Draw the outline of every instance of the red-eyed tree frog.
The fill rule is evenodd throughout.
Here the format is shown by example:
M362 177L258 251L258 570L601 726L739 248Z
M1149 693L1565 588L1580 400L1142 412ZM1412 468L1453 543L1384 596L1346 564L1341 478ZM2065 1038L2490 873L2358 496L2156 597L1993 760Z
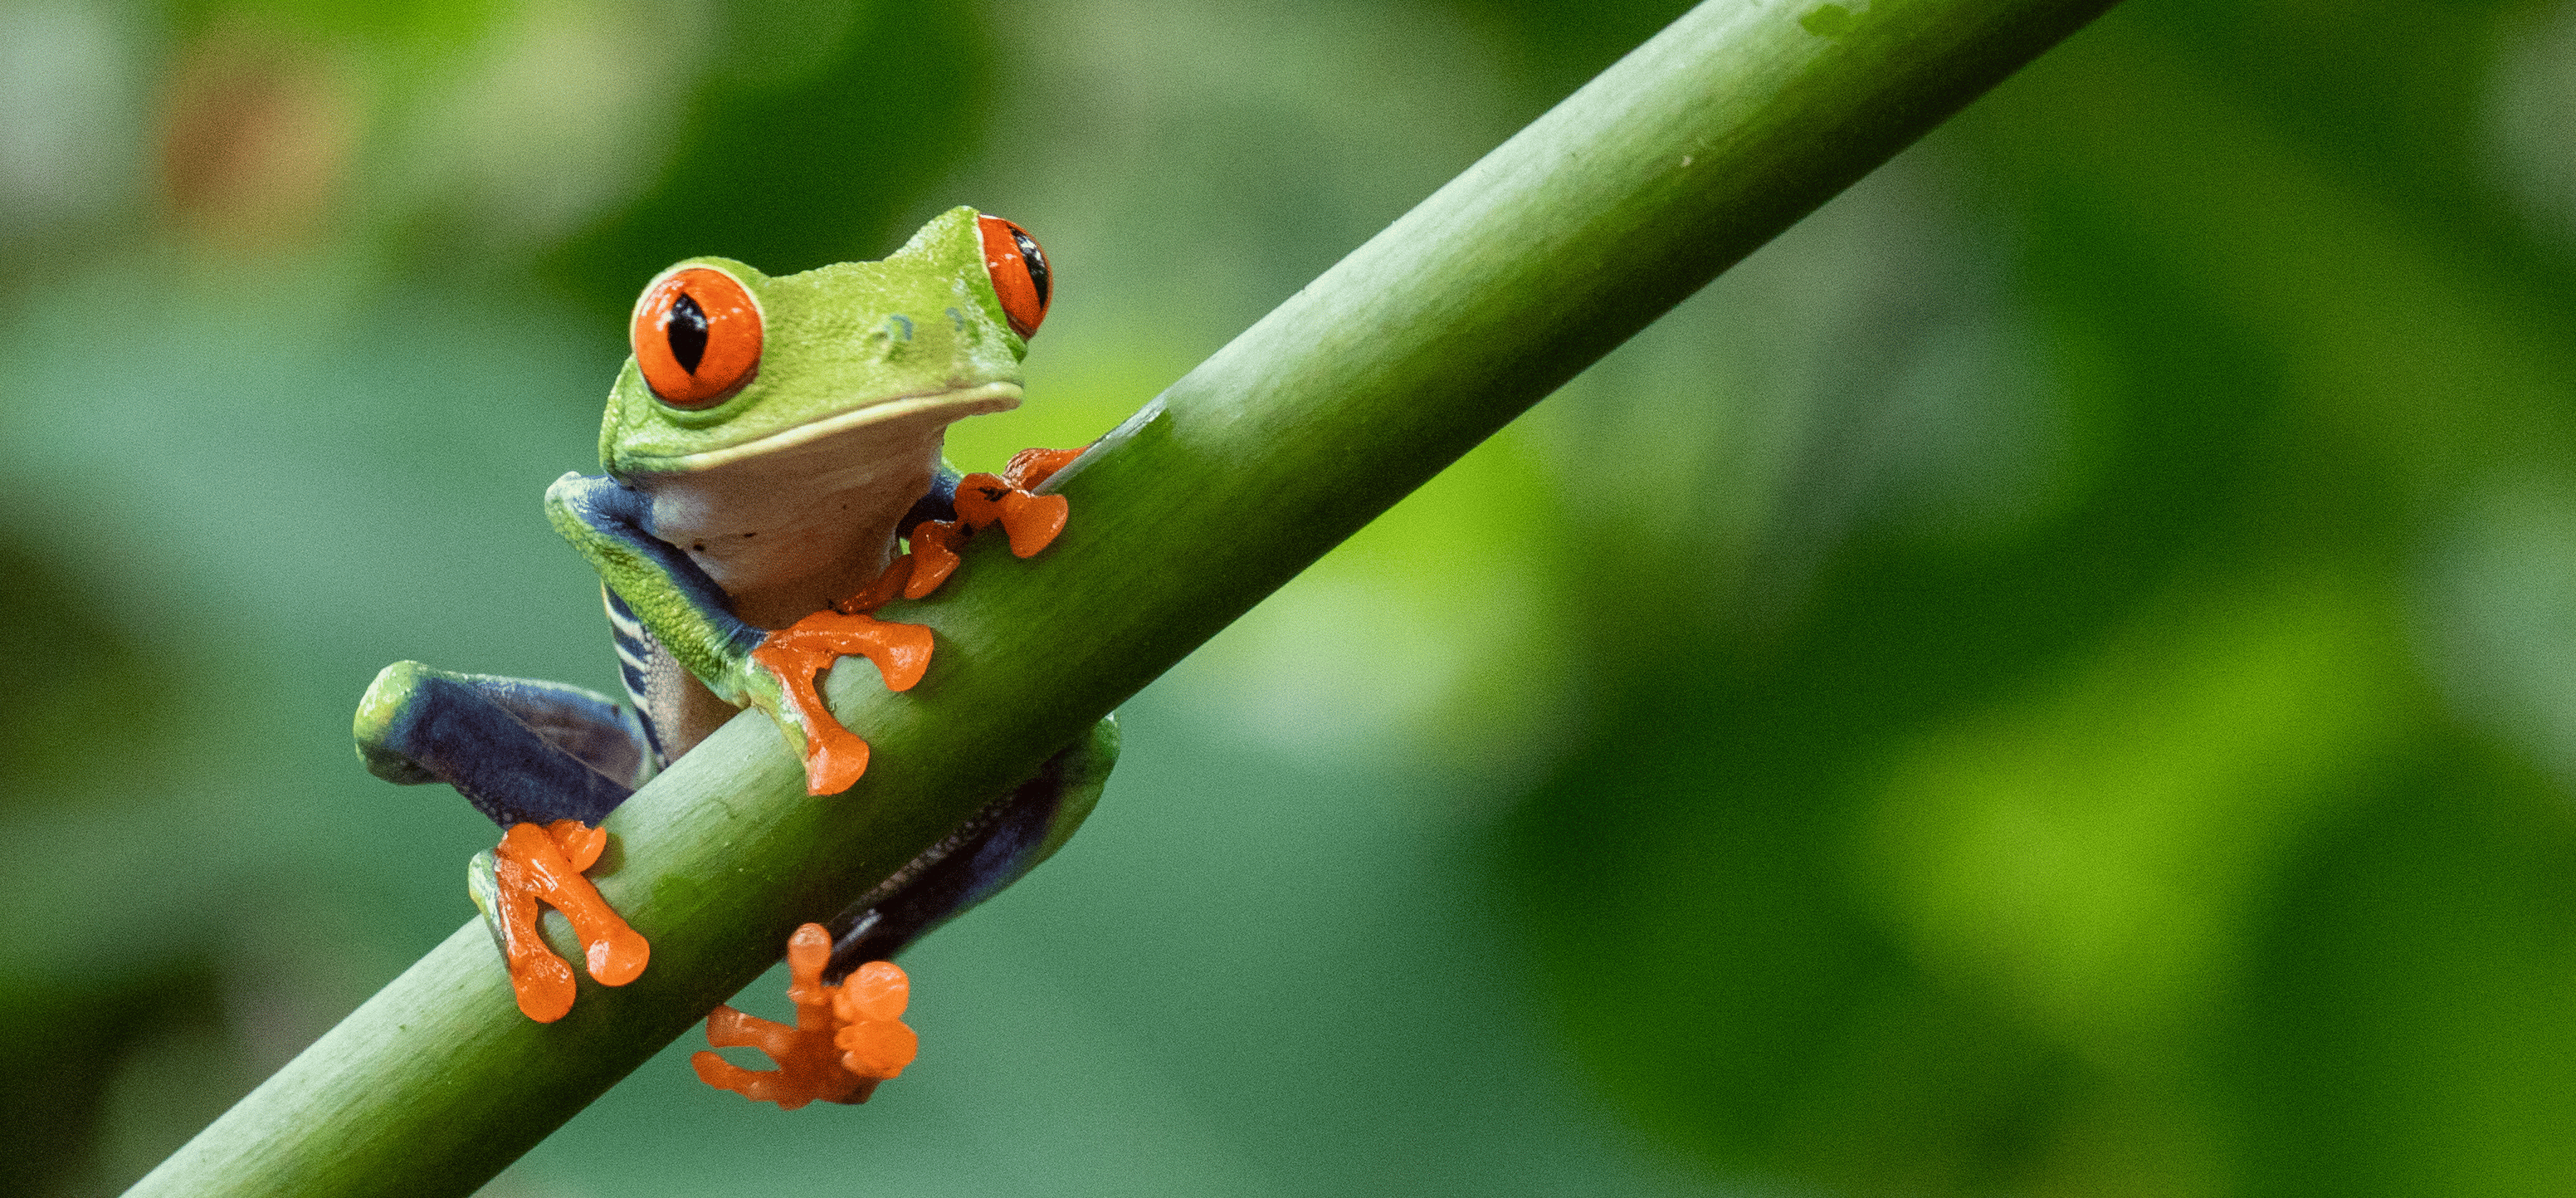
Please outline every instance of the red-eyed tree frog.
M957 544L997 525L1020 558L1040 551L1067 522L1066 500L1033 491L1080 451L1027 450L1000 474L959 475L941 456L946 426L966 416L1015 408L1022 400L1021 360L1051 301L1052 275L1040 246L1015 224L960 206L932 220L890 257L775 278L725 258L688 259L648 284L632 313L630 357L610 392L599 444L605 477L566 474L545 493L550 522L596 567L628 702L565 684L437 671L409 661L386 667L362 700L354 723L359 756L375 775L400 784L447 782L506 831L500 846L469 867L469 890L500 945L521 1010L542 1023L561 1018L576 996L572 969L536 933L543 902L567 915L596 982L620 986L642 973L650 948L582 876L606 843L601 820L646 781L744 707L760 708L802 752L812 794L839 794L864 772L869 748L822 707L815 677L841 656L867 656L897 692L919 680L933 652L931 630L867 614L897 596L924 598L958 566ZM1117 728L1107 721L826 925L808 925L790 943L800 1026L790 1029L720 1007L709 1023L712 1041L762 1047L782 1068L757 1074L701 1052L697 1069L708 1082L791 1108L817 1098L854 1103L912 1058L911 1032L898 1022L909 984L888 957L1024 874L1066 841L1095 803L1116 756Z

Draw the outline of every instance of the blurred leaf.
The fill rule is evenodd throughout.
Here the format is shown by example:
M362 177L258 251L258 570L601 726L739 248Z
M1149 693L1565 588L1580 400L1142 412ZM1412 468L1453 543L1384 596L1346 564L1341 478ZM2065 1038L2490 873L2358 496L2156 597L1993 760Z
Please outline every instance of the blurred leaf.
M2238 1154L2245 1192L2431 1196L2551 1194L2576 1186L2576 1144L2564 1132L2576 1123L2576 835L2564 793L2525 766L2445 730L2435 730L2371 764L2364 803L2349 811L2275 884L2282 899L2258 944L2258 970L2225 1021L2213 1115Z
M0 1044L0 1065L12 1082L0 1088L0 1148L11 1164L0 1175L0 1195L104 1192L138 1175L152 1163L112 1160L116 1148L101 1143L102 1116L118 1088L155 1082L125 1073L128 1063L152 1060L153 1039L175 1033L193 1035L200 1044L213 1038L221 1016L221 976L201 957L82 985L11 979L0 983L0 1016L16 1032ZM192 1078L159 1087L203 1098L210 1109L180 1111L158 1141L143 1147L156 1160L256 1079L237 1059L222 1059L208 1072L234 1075L217 1078L212 1094L203 1093Z
M2165 606L2112 637L2093 658L2046 681L2044 693L2012 700L1932 730L1897 751L1856 864L1862 886L1882 895L1922 962L1965 989L1989 994L2051 1038L2095 1057L2110 1070L2154 1073L2165 1067L2178 1033L2209 1018L2231 992L2252 915L2287 853L2333 813L2404 710L2389 670L2399 645L2386 600L2333 580L2295 575L2277 579L2233 579Z
M2487 620L2431 639L2449 656L2474 643L2526 738L2565 725L2541 659L2496 669L2553 602L2532 580L2559 516L2510 505L2452 509L2496 480L2524 496L2561 494L2571 394L2563 279L2488 262L2504 223L2428 186L2462 161L2409 162L2406 137L2457 136L2478 107L2459 63L2477 28L2429 5L2281 5L2124 12L1996 95L1966 122L1984 198L1998 202L2081 464L2077 491L1999 541L1907 540L1891 497L1872 494L1776 637L1746 640L1726 611L1657 620L1665 581L1643 576L1601 603L1670 661L1630 679L1589 742L1510 829L1558 1005L1604 1082L1669 1134L1720 1162L1885 1192L2517 1194L2562 1188L2567 1155L2550 1147L2566 1106L2568 817L2522 767L2460 736L2427 701L2405 605L2424 533L2448 520L2475 571L2444 574L2433 618ZM2410 28L2439 42L2387 83L2327 49L2366 40L2411 57ZM2418 834L2461 848L2395 869L2382 858ZM1821 479L1858 469L1854 438L1800 466ZM2422 902L2360 896L2384 875ZM1890 387L1854 408L1857 422L1901 401Z
M979 142L992 81L982 7L959 0L904 4L827 0L774 8L748 0L721 9L719 65L701 80L674 80L665 102L688 112L661 179L639 201L569 241L547 261L549 273L605 316L622 316L650 274L686 256L720 253L780 275L834 262L878 257L891 249L894 229Z

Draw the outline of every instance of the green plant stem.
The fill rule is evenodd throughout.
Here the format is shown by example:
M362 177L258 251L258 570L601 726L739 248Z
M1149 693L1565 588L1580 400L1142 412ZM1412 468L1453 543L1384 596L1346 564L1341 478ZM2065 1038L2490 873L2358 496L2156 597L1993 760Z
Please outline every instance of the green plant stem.
M2106 7L2110 0L1853 0L1840 6L1710 0L1623 60L1334 267L1113 431L1053 485L1072 499L1072 525L1042 557L1018 562L984 537L940 596L886 615L933 626L938 656L914 691L889 697L865 664L832 673L832 706L875 747L870 771L847 795L814 800L781 736L760 716L739 717L631 799L610 821L615 847L597 872L602 891L653 944L644 977L614 991L584 981L574 1012L549 1026L519 1016L497 955L480 925L466 925L144 1179L137 1195L468 1194L773 963L794 925L833 914L1379 512L1740 258Z

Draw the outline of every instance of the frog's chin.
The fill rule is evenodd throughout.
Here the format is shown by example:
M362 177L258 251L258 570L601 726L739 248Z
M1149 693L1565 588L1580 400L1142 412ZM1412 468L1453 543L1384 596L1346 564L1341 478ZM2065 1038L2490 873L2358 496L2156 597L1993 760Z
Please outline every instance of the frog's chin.
M880 426L926 426L942 429L949 423L973 415L1012 410L1022 403L1023 391L1018 383L996 382L963 388L885 400L745 442L683 455L637 457L622 463L621 475L675 475L711 471L746 462L778 462L801 458L826 444L846 439L864 441L877 439L864 434Z

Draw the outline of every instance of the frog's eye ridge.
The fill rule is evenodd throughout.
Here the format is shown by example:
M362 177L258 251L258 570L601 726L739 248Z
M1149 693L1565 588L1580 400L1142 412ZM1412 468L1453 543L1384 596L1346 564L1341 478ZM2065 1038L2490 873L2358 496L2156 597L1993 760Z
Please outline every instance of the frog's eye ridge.
M764 334L760 310L742 284L726 272L711 267L691 267L670 272L648 289L637 305L629 337L639 371L657 399L686 410L714 406L738 392L756 375Z
M980 215L978 224L986 266L1011 328L1023 338L1031 337L1043 320L1051 300L1051 270L1041 247L1029 234L1014 223L1000 217Z

